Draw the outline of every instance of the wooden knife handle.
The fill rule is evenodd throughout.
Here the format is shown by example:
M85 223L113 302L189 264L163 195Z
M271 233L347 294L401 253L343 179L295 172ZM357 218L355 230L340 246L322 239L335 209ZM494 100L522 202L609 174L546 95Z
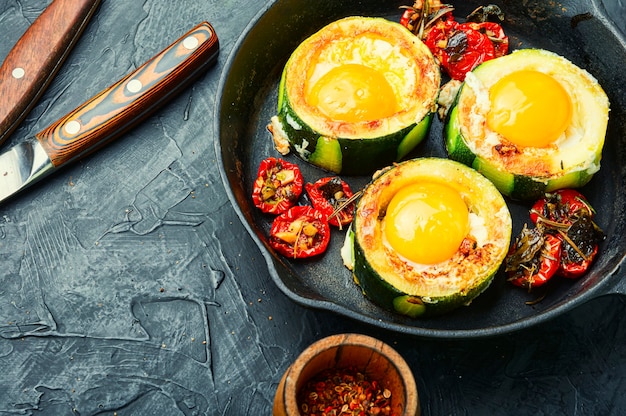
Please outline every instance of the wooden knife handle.
M179 92L192 80L216 60L219 50L219 44L217 36L210 24L204 21L135 71L100 93L39 133L35 135L47 153L54 167L75 161L121 135L147 116L167 100Z
M21 37L6 57L0 69L0 144L7 139L34 105L54 77L98 6L101 0L54 0L39 16Z

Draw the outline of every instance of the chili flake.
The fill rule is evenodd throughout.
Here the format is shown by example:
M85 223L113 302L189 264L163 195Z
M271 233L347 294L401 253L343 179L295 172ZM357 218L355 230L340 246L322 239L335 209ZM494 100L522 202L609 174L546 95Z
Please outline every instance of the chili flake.
M326 416L353 415L366 416L375 415L394 416L391 407L391 391L381 387L377 380L372 380L355 368L333 368L322 371L306 383L298 394L298 403L302 416L322 415Z

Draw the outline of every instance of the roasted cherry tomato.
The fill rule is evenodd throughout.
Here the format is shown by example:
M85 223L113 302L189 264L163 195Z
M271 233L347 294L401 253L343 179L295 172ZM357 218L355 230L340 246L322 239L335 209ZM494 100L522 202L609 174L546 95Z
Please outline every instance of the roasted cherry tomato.
M424 35L423 41L433 54L434 57L441 63L443 59L444 52L448 44L448 40L452 35L459 23L455 21L452 13L448 13L441 19L433 24Z
M261 162L258 170L257 177L253 186L252 197L254 205L265 213L280 214L284 212L295 204L302 192L304 181L300 170L298 166L279 158L269 157Z
M321 254L326 250L330 239L330 227L328 223L326 215L312 207L308 206L294 206L274 219L270 231L269 243L272 248L286 257L295 258L305 258Z
M530 217L535 224L541 219L568 225L572 223L578 216L585 215L593 218L595 212L587 200L579 191L572 189L563 189L548 193L542 198L535 202L530 211Z
M347 183L337 176L321 178L314 183L306 183L305 189L309 197L314 208L327 215L330 224L339 228L352 222L354 211L354 202L349 203L335 215L331 217L332 214L353 197L353 193Z
M509 40L500 24L493 22L468 22L459 25L457 29L470 29L478 32L486 36L490 40L494 47L495 57L500 57L505 55L508 53L509 45Z
M551 234L545 234L541 228L529 228L525 226L514 242L505 260L505 270L508 276L508 280L515 285L531 290L531 289L542 285L549 281L558 271L560 262L562 246L562 240Z
M593 222L595 211L583 195L578 191L571 189L563 189L548 194L533 205L530 212L531 220L537 224L541 224L547 231L562 240L562 250L558 275L569 278L578 278L587 271L598 251L598 244L604 237L602 230Z
M452 78L460 81L464 80L467 73L483 62L504 55L508 53L509 41L500 24L488 21L460 23L455 20L451 11L443 14L433 22L429 22L429 26L425 28L422 39L437 59L444 70ZM401 24L416 34L416 21L421 18L422 11L414 8L407 8L400 19Z
M495 58L495 49L492 43L487 36L464 25L458 25L455 29L448 34L446 47L441 50L440 57L441 65L451 78L458 80L464 80L467 73L483 62Z

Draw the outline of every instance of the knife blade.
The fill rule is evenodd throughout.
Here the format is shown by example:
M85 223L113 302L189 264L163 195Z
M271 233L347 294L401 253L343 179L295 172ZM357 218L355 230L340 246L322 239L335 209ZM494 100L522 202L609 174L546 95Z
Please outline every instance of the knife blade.
M36 103L56 74L80 36L99 4L101 0L54 0L33 22L7 55L0 69L0 145L7 139Z
M219 51L219 42L213 27L207 22L202 22L164 50L137 69L30 138L19 143L0 155L0 203L16 193L33 184L60 168L81 158L117 138L141 121L168 100L178 93L216 61Z

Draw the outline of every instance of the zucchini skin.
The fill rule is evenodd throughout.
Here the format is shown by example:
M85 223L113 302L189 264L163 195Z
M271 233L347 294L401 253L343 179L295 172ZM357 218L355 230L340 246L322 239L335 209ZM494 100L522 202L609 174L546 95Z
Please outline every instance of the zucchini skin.
M412 124L396 132L376 138L357 139L353 138L331 137L325 137L302 121L291 107L285 89L281 88L283 95L279 103L278 120L289 141L291 147L296 153L303 160L333 173L349 175L364 175L403 159L423 141L427 136L435 112L430 112L418 123Z
M462 163L475 169L489 179L502 194L515 200L534 200L543 197L545 193L564 188L578 188L587 184L595 174L586 170L572 171L560 177L551 179L520 175L499 169L488 161L474 154L467 145L458 125L458 110L456 106L451 109L448 120L444 129L444 139L449 158ZM597 155L595 163L600 164L601 155Z
M423 307L418 314L410 314L409 318L428 318L445 314L465 305L478 296L490 286L498 270L485 277L480 284L475 286L465 293L456 293L452 295L439 297L421 297L405 293L397 289L381 278L369 262L363 249L354 237L354 262L353 277L365 296L375 303L384 308L400 314L407 314L399 306L406 298L422 303Z

